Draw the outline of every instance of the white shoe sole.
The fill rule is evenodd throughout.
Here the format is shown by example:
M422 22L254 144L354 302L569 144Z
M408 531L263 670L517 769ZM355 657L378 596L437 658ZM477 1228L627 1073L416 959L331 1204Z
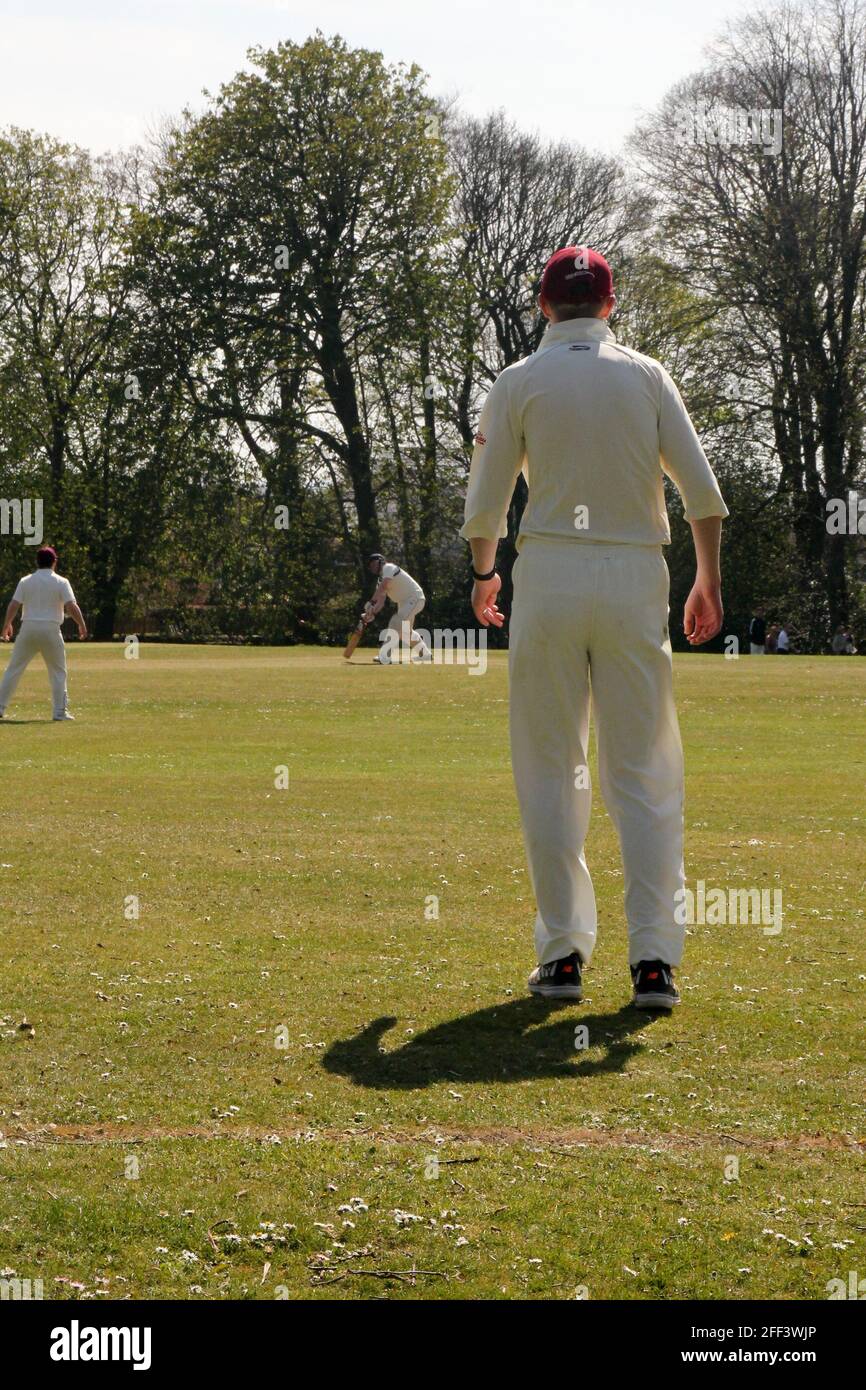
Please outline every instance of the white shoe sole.
M549 998L555 998L570 999L576 1002L583 999L582 987L578 986L539 984L529 983L528 988L531 993Z
M634 1007L642 1009L670 1009L677 1006L681 1003L681 997L672 998L665 994L651 993L635 994L632 1001Z

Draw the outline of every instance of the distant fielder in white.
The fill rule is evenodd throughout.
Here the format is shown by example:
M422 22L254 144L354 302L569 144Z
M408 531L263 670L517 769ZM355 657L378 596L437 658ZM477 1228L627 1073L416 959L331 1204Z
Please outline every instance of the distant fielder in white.
M432 661L432 654L420 634L414 631L413 623L424 607L425 597L423 590L416 580L398 565L387 561L383 555L376 553L367 557L367 571L377 576L379 581L373 596L365 610L370 620L381 611L387 598L396 603L397 608L387 627L396 636L383 644L377 659L380 664L391 664L390 650L400 651L400 644L413 647L411 655L413 660Z
M584 852L591 797L587 767L590 688L596 728L601 789L621 842L634 1005L667 1009L680 1002L672 971L680 963L686 929L677 913L683 889L683 759L673 695L668 619L669 578L661 547L670 542L662 475L667 472L683 496L697 555L697 577L685 607L684 634L694 647L718 634L722 621L719 554L722 519L727 513L718 485L674 383L659 362L618 344L606 321L615 304L610 268L604 258L584 246L557 251L545 269L538 303L550 323L535 354L507 368L496 380L484 404L472 459L462 535L471 542L474 569L473 610L483 625L501 626L495 558L518 473L525 471L529 497L520 526L509 649L512 761L537 909L535 934L538 963L528 989L549 998L581 999L581 968L590 961L596 938L596 903Z
M43 656L50 678L54 721L73 720L67 708L67 672L65 647L60 629L65 617L69 616L76 622L81 640L87 637L87 627L69 581L56 573L57 555L52 547L44 546L36 552L37 569L32 574L22 577L7 608L1 638L7 642L12 639L14 618L21 611L21 624L6 671L0 684L0 718L4 717L7 706L27 666L38 652Z

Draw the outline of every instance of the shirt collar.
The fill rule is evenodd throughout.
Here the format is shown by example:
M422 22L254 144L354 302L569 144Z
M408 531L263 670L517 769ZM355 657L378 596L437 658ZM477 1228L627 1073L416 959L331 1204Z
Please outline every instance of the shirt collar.
M590 341L599 342L616 342L615 336L608 326L607 321L593 317L572 319L554 323L549 323L539 346L535 352L540 352L565 342Z

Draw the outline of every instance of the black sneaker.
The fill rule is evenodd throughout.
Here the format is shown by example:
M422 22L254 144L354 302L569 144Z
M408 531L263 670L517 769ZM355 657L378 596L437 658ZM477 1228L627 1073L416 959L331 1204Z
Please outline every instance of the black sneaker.
M635 1007L643 1009L670 1009L680 1004L681 998L673 979L671 966L657 960L655 961L642 961L636 966L630 967L634 991L632 1003Z
M581 959L576 950L566 957L537 967L529 977L528 988L530 992L549 998L558 998L578 1001L582 999Z

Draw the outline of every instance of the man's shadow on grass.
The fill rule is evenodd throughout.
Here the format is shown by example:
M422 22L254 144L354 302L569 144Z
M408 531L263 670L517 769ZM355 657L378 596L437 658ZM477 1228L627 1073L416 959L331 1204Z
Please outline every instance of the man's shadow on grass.
M389 1050L382 1050L384 1037L399 1021L386 1015L371 1022L352 1038L334 1042L323 1056L322 1065L329 1072L349 1078L354 1084L376 1089L420 1089L443 1081L474 1082L513 1082L547 1077L578 1078L620 1071L643 1046L633 1038L659 1016L627 1007L614 1012L588 1014L554 1001L526 998L487 1008L438 1025ZM602 1055L589 1057L575 1046L576 1028L582 1024L588 1029L588 1049L604 1048Z

